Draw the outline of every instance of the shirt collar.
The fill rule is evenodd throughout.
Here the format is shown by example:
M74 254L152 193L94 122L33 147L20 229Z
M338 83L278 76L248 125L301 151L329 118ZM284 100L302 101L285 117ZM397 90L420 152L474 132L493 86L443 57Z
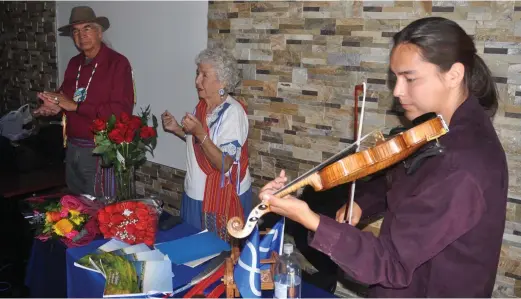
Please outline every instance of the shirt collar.
M108 51L108 47L102 42L98 54L91 60L90 64L93 64L100 63L106 59ZM86 58L84 54L83 57L82 63L85 64Z
M225 103L229 102L230 98L230 95L227 95L225 100L221 102L218 106L213 109L211 113L206 113L210 115L216 113L216 111L220 111L224 105Z
M479 103L479 101L476 97L471 95L457 108L452 117L450 122L449 129L460 124L470 121L476 118L480 113L483 114L484 110Z

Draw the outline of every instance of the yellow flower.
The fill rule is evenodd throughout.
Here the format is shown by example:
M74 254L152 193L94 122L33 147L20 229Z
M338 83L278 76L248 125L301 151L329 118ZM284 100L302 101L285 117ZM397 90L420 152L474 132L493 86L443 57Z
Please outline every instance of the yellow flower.
M62 236L72 231L73 227L72 223L68 220L67 219L63 219L59 221L53 226L54 231L59 235Z
M69 214L70 213L72 217L78 216L80 213L79 211L75 210L69 210Z
M64 236L64 235L56 226L55 224L53 227L54 232L58 235L60 236Z
M70 222L71 220L74 224L79 225L83 223L84 222L84 218L85 217L77 215L79 216L74 216L70 218Z

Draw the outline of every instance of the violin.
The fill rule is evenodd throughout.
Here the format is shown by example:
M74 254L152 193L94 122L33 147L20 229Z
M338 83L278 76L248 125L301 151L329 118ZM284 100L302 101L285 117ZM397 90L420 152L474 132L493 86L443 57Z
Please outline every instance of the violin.
M374 147L345 156L346 152L352 148L354 144L302 175L277 191L274 195L281 198L307 185L312 186L315 191L327 190L341 184L348 183L372 174L389 167L407 158L427 143L448 133L449 129L441 115L437 115L433 118L425 121L409 129L392 136L389 140L385 140L381 134ZM227 229L230 235L236 238L244 238L252 232L260 217L270 212L269 205L265 203L260 203L251 211L245 224L240 217L232 217L227 224ZM360 142L372 134L368 134L359 140Z

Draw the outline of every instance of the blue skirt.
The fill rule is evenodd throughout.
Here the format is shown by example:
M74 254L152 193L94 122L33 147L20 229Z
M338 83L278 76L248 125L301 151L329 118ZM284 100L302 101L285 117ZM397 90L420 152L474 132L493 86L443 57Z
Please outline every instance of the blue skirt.
M196 200L191 198L184 191L183 193L181 207L181 216L184 221L189 224L198 229L202 230L202 205L203 201ZM239 197L244 213L244 219L248 219L247 218L252 208L252 191L251 186L247 191L240 196Z

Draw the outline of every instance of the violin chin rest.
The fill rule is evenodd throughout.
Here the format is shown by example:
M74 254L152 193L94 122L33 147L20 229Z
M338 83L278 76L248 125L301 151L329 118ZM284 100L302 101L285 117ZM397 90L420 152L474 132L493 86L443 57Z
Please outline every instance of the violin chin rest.
M428 112L430 113L426 113L420 116L419 116L413 120L412 121L413 126L416 126L428 121L437 117L437 114L433 112Z
M435 156L441 155L445 152L445 148L436 142L432 141L426 145L417 152L404 161L404 167L405 165L407 175L410 175L416 172L425 161L429 158Z

